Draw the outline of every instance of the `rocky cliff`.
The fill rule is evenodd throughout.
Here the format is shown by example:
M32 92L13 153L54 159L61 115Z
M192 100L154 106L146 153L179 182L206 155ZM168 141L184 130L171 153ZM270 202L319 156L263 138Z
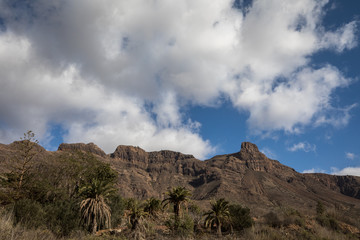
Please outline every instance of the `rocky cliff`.
M47 152L41 148L41 157L45 159L77 152L83 152L92 154L100 160L110 164L112 168L118 172L118 182L119 190L124 197L148 198L152 196L162 198L168 189L175 186L183 186L191 190L193 199L200 201L223 197L231 201L239 202L253 209L255 213L261 214L279 206L312 211L318 199L327 205L343 209L349 209L360 216L360 178L352 176L336 176L324 174L301 174L275 160L270 159L260 152L255 144L243 142L239 152L216 156L208 160L200 161L193 156L167 150L151 152L147 152L139 147L119 145L112 154L107 154L93 143L61 144L56 152ZM9 160L16 152L16 143L8 145L0 145L0 163Z

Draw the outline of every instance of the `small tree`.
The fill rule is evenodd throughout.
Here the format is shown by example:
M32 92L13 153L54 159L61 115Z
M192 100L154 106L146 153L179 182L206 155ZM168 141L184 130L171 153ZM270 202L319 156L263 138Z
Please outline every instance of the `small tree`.
M241 205L237 204L233 204L229 206L229 210L231 219L231 223L234 228L235 229L239 231L243 230L243 229L251 227L253 225L253 221L250 215L250 209L246 207L242 207Z
M167 195L170 196L162 201L163 207L164 207L170 203L172 203L174 207L175 221L175 222L179 222L180 218L181 205L186 202L190 201L189 196L191 196L191 195L190 191L183 187L174 187L171 191L167 192Z
M161 200L153 197L151 197L151 198L147 200L145 204L144 211L149 213L152 216L156 216L159 211L160 211L162 207L161 204Z
M110 195L114 193L115 190L112 183L110 183L96 179L92 179L91 182L80 189L80 194L86 198L80 202L80 208L82 220L90 232L91 231L94 235L102 226L108 229L111 225L111 212L108 202Z
M19 200L22 196L24 190L24 186L28 183L30 174L30 170L32 169L33 165L33 161L35 157L40 151L39 149L35 149L39 141L35 139L35 134L30 130L21 138L19 139L22 141L15 142L17 147L18 153L12 160L10 168L11 170L10 172L5 174L5 176L2 180L2 183L11 191L9 194L11 201L15 200L15 201Z
M131 229L132 231L137 230L140 226L141 220L150 213L144 211L144 208L141 203L134 199L130 199L128 203L128 209L129 211L128 215L129 221L131 225Z
M317 203L316 210L317 216L320 216L324 214L325 212L325 208L322 202L318 201Z
M211 210L205 213L204 216L206 216L204 224L205 224L205 227L211 227L215 225L216 225L217 229L217 233L220 237L222 235L222 231L221 230L222 224L226 222L229 223L230 221L229 202L227 201L223 198L220 199L216 201L212 202L211 203Z

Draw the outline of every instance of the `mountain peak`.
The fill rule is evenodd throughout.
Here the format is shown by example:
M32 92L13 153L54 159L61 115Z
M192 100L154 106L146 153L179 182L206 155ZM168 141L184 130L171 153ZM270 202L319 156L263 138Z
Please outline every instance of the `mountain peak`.
M272 167L272 162L267 158L265 154L261 153L258 149L257 145L254 144L249 142L243 142L241 145L241 151L236 153L228 155L234 157L244 162L246 167L252 169L256 171L269 171Z
M249 142L243 142L241 145L241 149L239 153L236 154L240 159L245 160L268 160L268 159L264 154L259 151L257 145L254 144Z
M106 153L99 147L96 144L92 143L84 144L86 143L73 143L69 144L67 143L63 143L59 145L58 150L59 151L69 151L78 150L86 152L88 152L104 157L106 156Z
M241 152L253 153L260 153L258 149L257 145L254 144L250 142L242 142L241 147L240 153Z
M115 153L110 154L111 158L116 158L130 161L134 161L147 162L148 160L148 155L146 152L146 151L139 147L124 145L119 145L114 152Z

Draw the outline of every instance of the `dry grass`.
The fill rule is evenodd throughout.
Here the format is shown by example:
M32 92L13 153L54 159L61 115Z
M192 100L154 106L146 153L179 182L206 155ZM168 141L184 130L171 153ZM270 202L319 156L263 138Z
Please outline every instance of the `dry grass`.
M26 229L19 225L14 226L13 223L12 213L7 213L3 210L0 210L0 240L57 240L56 236L48 230L40 229L30 230Z
M65 238L57 238L51 231L44 229L27 229L20 225L13 226L12 214L0 209L0 240L110 240L133 239L137 237L140 239L195 239L219 239L228 240L232 239L261 240L293 240L297 239L320 240L324 239L333 240L346 240L359 239L359 236L354 234L345 234L340 231L335 231L322 226L311 216L296 216L303 220L305 223L300 225L292 223L287 225L283 225L278 228L273 228L262 222L258 222L252 227L240 233L224 235L221 239L215 235L205 232L201 235L179 236L164 233L163 231L157 231L157 224L160 219L147 220L150 222L144 223L147 227L148 231L144 232L141 236L134 236L130 231L126 233L116 236L109 235L99 236L90 235L83 231L75 231L69 236Z

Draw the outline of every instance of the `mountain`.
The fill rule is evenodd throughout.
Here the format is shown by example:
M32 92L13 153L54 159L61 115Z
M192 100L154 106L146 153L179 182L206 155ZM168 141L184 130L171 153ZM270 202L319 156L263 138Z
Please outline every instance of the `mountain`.
M275 160L270 159L260 152L254 143L242 142L240 152L223 155L219 155L204 161L198 160L194 156L168 150L147 152L139 147L119 145L112 154L107 154L93 143L61 144L56 152L48 152L40 146L36 147L40 153L36 158L44 163L50 162L76 152L90 153L100 160L107 163L118 172L118 182L119 190L124 197L133 197L145 199L153 196L162 199L167 190L175 186L183 186L192 191L192 199L207 204L209 199L215 199L223 197L231 201L240 203L250 208L255 215L262 215L272 209L289 207L306 212L314 213L317 202L322 201L325 206L345 211L354 216L360 216L360 177L350 176L338 176L323 174L301 174ZM17 154L17 142L8 145L0 144L0 170L4 171L7 162Z

